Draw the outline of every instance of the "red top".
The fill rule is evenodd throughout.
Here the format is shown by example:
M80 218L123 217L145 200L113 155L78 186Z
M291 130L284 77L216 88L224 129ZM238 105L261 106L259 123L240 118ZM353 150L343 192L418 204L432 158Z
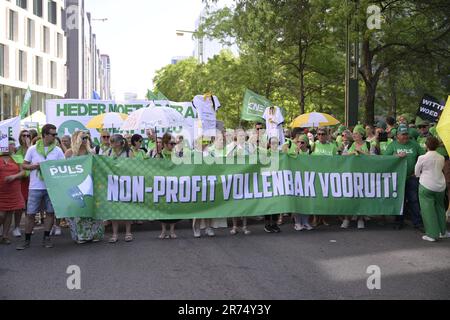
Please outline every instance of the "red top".
M19 179L13 181L9 183L5 182L5 177L15 175L20 172L20 167L10 157L5 164L4 158L0 158L0 211L12 211L24 209L25 205L23 197L21 190L21 180Z

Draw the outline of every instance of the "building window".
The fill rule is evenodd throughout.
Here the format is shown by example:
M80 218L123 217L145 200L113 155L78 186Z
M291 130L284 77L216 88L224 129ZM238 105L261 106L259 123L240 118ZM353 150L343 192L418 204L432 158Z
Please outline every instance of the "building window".
M0 75L1 77L5 77L5 46L2 44L0 44Z
M42 49L43 52L48 53L49 53L50 45L50 36L49 32L50 32L48 27L43 26Z
M43 73L43 58L38 56L37 56L35 58L35 84L38 85L42 85Z
M27 80L26 78L27 70L27 65L26 52L19 50L18 61L18 80L24 82L28 81Z
M33 0L33 13L37 16L42 18L43 16L43 0Z
M57 6L56 2L52 1L49 1L48 4L48 21L51 23L56 25L57 23Z
M35 43L35 22L31 19L28 18L27 21L27 46L30 47L34 47Z
M52 61L50 63L50 87L54 89L58 88L57 87L57 66L56 62Z
M10 10L9 13L9 40L13 41L17 41L18 31L18 16L17 12Z
M63 56L63 35L59 33L57 33L57 56L58 58L62 58Z
M27 10L27 0L16 0L16 2L17 6L18 6L26 10Z

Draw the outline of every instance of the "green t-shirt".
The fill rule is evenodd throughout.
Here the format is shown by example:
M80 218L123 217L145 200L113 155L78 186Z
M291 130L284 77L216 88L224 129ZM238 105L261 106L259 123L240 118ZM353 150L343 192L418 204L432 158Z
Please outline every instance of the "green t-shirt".
M154 150L156 147L156 142L154 141L149 140L148 142L147 149L149 151Z
M342 135L340 135L336 137L336 141L335 141L338 148L342 147L342 139L343 141Z
M137 150L132 149L133 153L135 159L143 160L147 158L146 154L145 154L144 150L140 149L136 151Z
M368 143L366 142L365 141L361 148L362 151L368 153L369 155L370 151L370 148L367 147ZM354 142L348 151L350 153L354 153L356 150L356 141L355 144ZM370 142L369 145L370 147Z
M407 144L401 144L397 141L393 141L388 147L386 151L385 155L392 155L394 156L404 151L407 155L407 175L410 176L414 174L415 167L418 157L425 154L425 153L417 142L411 139Z
M333 143L329 143L323 144L318 141L315 144L314 150L312 154L315 155L325 155L330 156L337 155L337 146Z
M381 141L379 145L380 151L380 155L385 155L388 147L393 141L393 139L389 138L388 137L388 141L382 142ZM375 140L371 142L371 145L374 147L376 147L377 143Z

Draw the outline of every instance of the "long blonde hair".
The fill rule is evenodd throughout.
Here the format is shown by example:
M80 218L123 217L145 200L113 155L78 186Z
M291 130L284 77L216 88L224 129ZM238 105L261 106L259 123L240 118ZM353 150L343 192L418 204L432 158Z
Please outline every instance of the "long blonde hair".
M71 142L71 149L73 156L79 156L80 149L82 145L83 141L82 142L82 137L85 133L82 131L77 131L72 135ZM86 148L87 154L92 154L92 151L89 140L87 144L86 143Z

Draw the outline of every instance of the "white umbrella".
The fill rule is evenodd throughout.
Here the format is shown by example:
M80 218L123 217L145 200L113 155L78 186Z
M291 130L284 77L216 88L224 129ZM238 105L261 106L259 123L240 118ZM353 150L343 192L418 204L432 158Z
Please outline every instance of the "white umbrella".
M121 128L122 131L141 130L151 129L156 128L162 128L169 129L176 128L183 125L184 121L184 117L179 112L174 109L167 107L151 107L149 108L143 108L131 113L127 119L123 124Z

